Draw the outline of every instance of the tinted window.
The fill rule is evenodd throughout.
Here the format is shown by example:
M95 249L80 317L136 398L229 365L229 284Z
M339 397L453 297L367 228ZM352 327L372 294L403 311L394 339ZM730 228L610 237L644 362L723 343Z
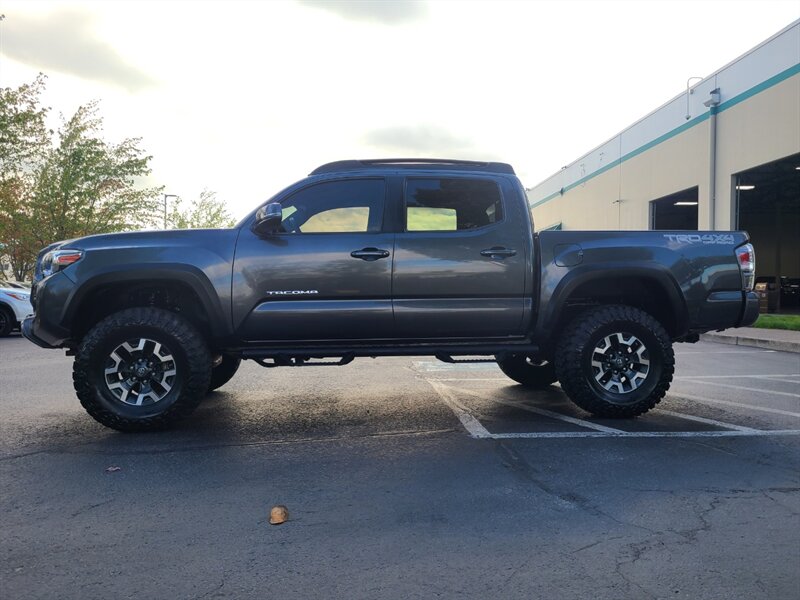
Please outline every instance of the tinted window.
M312 233L377 232L381 231L385 194L385 185L383 179L362 179L325 182L300 190L282 202L283 212L282 233Z
M499 191L495 182L484 180L456 178L413 178L407 180L405 201L406 209L406 231L453 231L468 230L486 226L503 220L502 205Z

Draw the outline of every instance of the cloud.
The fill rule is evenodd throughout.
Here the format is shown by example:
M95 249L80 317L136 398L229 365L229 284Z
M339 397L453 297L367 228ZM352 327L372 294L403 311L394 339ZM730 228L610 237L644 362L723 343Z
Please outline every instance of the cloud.
M406 156L461 158L476 157L479 153L471 139L455 135L443 128L431 125L419 125L415 126L396 126L383 128L370 131L363 138L365 143L381 150L398 153ZM485 153L481 153L482 158L487 158Z
M336 1L328 0L297 0L301 4L311 8L325 10L349 20L377 22L387 25L393 25L411 22L422 19L427 13L427 4L422 0L340 0Z
M124 60L110 44L98 38L94 31L91 14L72 9L53 12L43 17L35 17L19 14L10 16L3 24L3 52L9 58L44 71L52 70L103 83L118 86L133 93L156 85L156 81L146 73Z

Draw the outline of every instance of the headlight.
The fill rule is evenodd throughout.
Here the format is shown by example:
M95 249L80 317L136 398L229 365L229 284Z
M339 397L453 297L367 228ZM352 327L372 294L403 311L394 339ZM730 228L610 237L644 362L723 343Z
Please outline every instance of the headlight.
M19 301L29 301L31 295L27 294L14 292L2 292L6 295Z
M83 256L83 252L79 250L67 249L59 249L46 253L42 260L42 276L47 277L80 260Z

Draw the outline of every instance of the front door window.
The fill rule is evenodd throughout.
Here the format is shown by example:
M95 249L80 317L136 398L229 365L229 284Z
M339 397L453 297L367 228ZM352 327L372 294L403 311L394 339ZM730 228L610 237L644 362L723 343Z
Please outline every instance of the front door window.
M356 233L379 232L382 226L385 186L384 179L358 179L323 182L300 190L282 202L283 218L281 233Z

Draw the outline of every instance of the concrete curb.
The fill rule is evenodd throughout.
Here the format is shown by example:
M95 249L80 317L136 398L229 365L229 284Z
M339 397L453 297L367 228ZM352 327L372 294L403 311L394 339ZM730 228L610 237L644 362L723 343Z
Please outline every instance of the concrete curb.
M795 353L800 353L800 335L797 340L774 339L755 337L751 335L740 335L710 332L700 335L700 339L704 341L734 345L751 347Z

